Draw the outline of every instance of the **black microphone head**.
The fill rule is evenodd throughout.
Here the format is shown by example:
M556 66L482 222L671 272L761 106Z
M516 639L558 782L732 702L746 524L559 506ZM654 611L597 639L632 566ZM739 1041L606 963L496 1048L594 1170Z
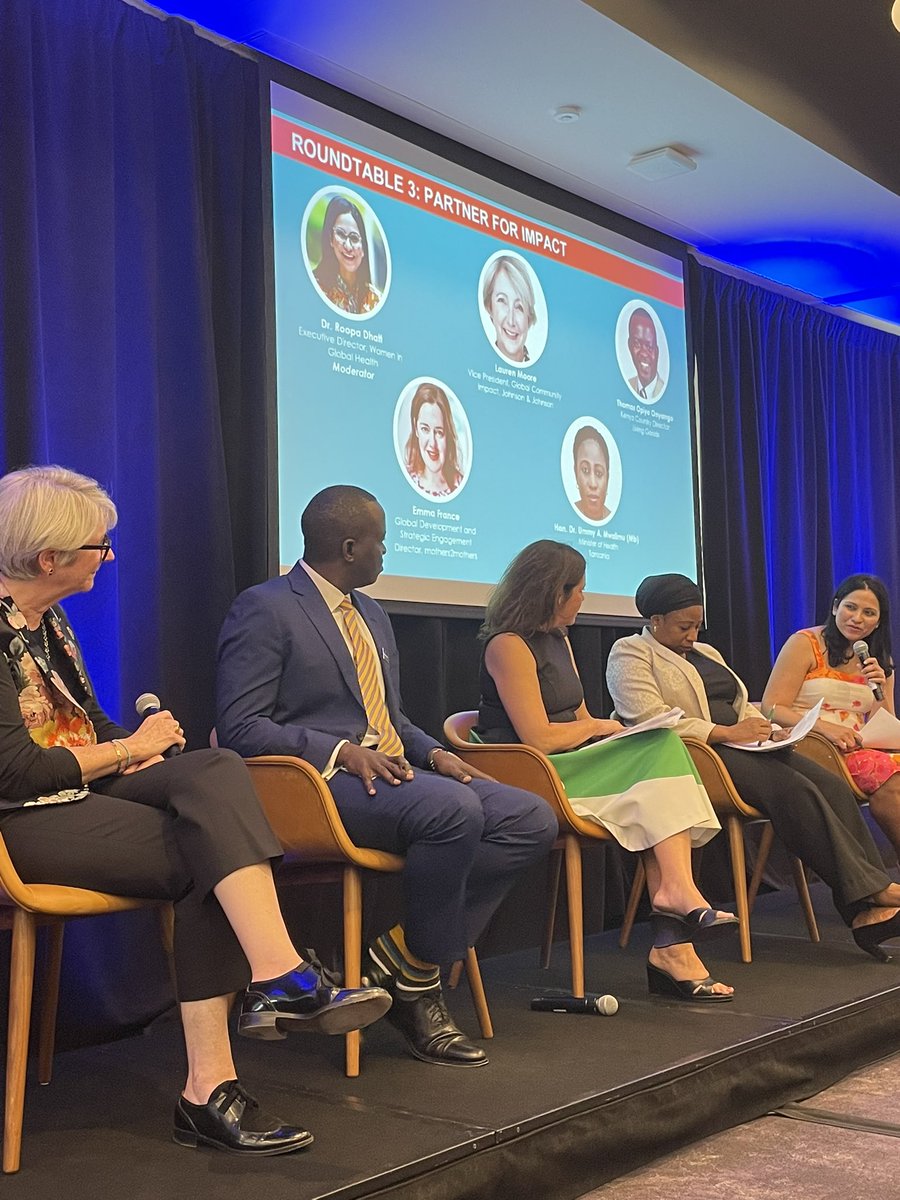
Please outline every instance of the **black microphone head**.
M161 707L161 702L155 694L147 692L140 695L135 702L135 709L138 715L142 718L154 712L160 711Z
M861 659L869 658L869 648L868 643L864 640L861 639L854 642L852 646L852 651Z

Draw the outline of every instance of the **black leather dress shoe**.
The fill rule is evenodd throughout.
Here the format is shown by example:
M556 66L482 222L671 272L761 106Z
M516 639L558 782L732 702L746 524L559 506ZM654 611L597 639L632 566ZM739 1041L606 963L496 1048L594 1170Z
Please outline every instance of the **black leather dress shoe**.
M309 958L295 970L273 980L253 982L244 995L237 1031L245 1036L268 1040L282 1039L290 1032L317 1032L332 1035L341 1035L366 1026L382 1017L391 1006L391 996L382 987L339 988L314 956L307 951Z
M262 1111L256 1100L246 1092L237 1080L227 1080L214 1090L205 1105L197 1105L180 1096L174 1115L173 1140L180 1145L194 1147L201 1144L248 1156L266 1156L290 1153L310 1145L314 1136L305 1129L286 1125L277 1118Z
M447 1010L440 987L425 990L413 999L394 993L394 1002L386 1019L404 1035L410 1052L420 1060L439 1065L470 1067L487 1065L489 1060L484 1050L471 1042L455 1023Z

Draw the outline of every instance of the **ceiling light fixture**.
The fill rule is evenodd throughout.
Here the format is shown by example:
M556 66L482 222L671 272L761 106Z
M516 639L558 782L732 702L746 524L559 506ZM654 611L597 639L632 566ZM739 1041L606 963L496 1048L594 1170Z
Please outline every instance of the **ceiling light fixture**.
M891 18L894 25L897 30L900 31L900 0L895 0L891 13Z
M647 180L654 181L693 171L697 166L696 160L672 146L665 146L633 156L627 168Z
M582 113L582 107L575 105L561 105L550 110L550 114L555 122L562 124L569 124L574 123L580 120Z

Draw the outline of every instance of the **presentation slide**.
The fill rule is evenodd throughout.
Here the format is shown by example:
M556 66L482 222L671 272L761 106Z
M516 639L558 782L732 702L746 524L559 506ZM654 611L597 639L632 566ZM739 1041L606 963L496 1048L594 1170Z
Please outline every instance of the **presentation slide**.
M302 551L298 517L312 494L334 483L352 483L373 492L386 511L386 570L371 592L380 598L452 605L482 605L510 559L527 543L543 537L568 542L586 556L587 613L632 617L634 588L648 574L678 570L696 579L694 479L681 262L521 194L273 82L271 124L277 390L280 561L288 569Z

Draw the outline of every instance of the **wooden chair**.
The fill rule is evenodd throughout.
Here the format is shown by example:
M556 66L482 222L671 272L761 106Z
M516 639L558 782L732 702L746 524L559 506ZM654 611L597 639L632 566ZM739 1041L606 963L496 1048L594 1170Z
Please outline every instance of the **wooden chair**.
M752 957L749 919L775 836L773 829L765 814L742 800L724 763L713 747L699 739L685 738L684 742L705 787L713 807L727 831L739 928L742 962L751 963ZM811 941L819 942L820 938L809 892L804 866L798 857L790 855L793 876ZM764 822L755 868L748 889L744 843L744 828L750 822Z
M47 1084L51 1080L64 927L66 918L92 916L150 906L160 906L164 942L171 961L172 939L172 907L165 901L117 896L79 888L51 884L23 883L12 863L4 841L0 835L0 927L12 930L8 1010L8 1038L3 1153L3 1173L18 1172L20 1162L26 1075L35 964L36 931L38 925L48 925L47 957L39 1026L38 1078L40 1083Z
M847 783L859 803L868 803L868 797L855 783L847 767L845 758L838 750L823 734L812 731L795 746L796 751L803 754L840 777Z
M551 953L560 875L563 859L566 867L567 901L571 957L571 984L573 996L584 996L584 957L582 848L591 844L616 842L605 828L577 815L572 808L558 774L546 755L529 746L521 744L482 744L469 741L469 733L477 722L477 711L453 713L444 723L445 737L464 761L503 782L533 792L547 801L557 817L560 833L553 849L554 857L548 901L548 913L542 952L542 966L548 967ZM628 932L633 922L643 883L636 875L629 902Z
M396 873L404 868L404 858L387 852L355 846L345 830L331 792L321 774L303 759L287 756L262 756L246 760L258 796L275 833L285 849L288 867L309 868L317 881L333 881L342 884L344 983L347 988L360 987L362 943L362 870ZM487 1040L494 1035L475 950L470 947L466 962L466 970L482 1034ZM346 1076L355 1077L359 1075L360 1032L354 1031L345 1035Z

